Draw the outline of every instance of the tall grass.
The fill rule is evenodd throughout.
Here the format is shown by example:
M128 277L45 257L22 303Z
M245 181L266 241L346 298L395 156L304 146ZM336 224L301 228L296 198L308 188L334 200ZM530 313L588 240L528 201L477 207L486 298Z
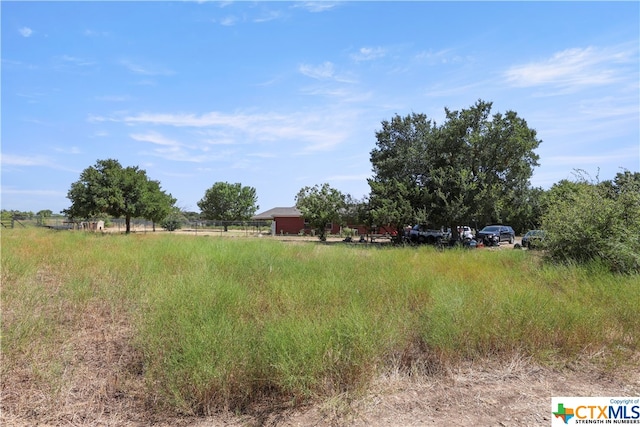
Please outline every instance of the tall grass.
M224 408L238 410L263 398L300 402L364 388L372 378L392 365L405 369L435 370L463 359L528 355L543 363L572 359L586 354L603 354L607 363L619 363L627 353L637 353L640 342L640 286L638 276L616 276L595 264L586 267L542 265L531 253L507 250L435 251L428 247L380 249L355 245L290 244L267 239L202 237L157 234L122 236L34 230L9 230L2 233L2 349L5 375L27 360L27 354L40 354L38 368L53 385L64 353L65 338L78 323L78 314L98 301L109 307L109 315L129 319L135 332L132 342L142 361L142 369L151 399L189 413L208 413Z

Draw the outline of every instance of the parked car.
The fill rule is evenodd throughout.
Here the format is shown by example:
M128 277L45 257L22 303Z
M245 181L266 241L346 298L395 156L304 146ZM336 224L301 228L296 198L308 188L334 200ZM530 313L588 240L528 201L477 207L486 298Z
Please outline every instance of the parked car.
M471 240L475 237L473 237L473 233L471 227L467 226L459 226L457 227L458 231L458 234L460 239L464 241L465 240Z
M430 229L425 225L418 224L412 227L409 233L409 237L412 242L433 244L444 237L445 237L445 233L442 230Z
M544 230L530 230L522 237L521 246L527 248L532 249L536 247L539 247L545 236Z
M485 227L477 233L476 238L478 241L482 241L484 245L488 246L499 245L501 242L506 241L513 245L515 238L515 233L512 227L503 225L491 225Z

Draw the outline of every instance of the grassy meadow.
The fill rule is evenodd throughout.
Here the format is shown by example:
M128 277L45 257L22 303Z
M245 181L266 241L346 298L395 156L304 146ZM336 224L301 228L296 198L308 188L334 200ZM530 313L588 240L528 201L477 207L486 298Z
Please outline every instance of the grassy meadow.
M640 344L640 277L613 275L596 266L552 266L543 264L534 252L511 250L454 250L439 252L430 247L382 248L371 245L322 244L317 242L286 243L264 238L228 238L154 233L126 235L28 229L1 230L2 283L2 377L5 396L21 377L55 400L65 393L73 376L89 369L104 373L104 388L111 393L138 393L144 395L147 405L168 408L180 413L208 414L223 409L239 411L259 401L301 403L362 390L377 376L391 368L429 375L463 360L524 355L542 364L564 364L588 356L607 370L636 360Z

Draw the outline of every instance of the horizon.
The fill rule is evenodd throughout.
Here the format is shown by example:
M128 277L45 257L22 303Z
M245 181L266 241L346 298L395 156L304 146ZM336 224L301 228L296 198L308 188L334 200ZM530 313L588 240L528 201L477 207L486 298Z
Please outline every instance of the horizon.
M226 181L256 188L260 213L275 207L293 207L299 189L325 183L358 199L370 193L367 178L373 177L370 156L383 121L420 112L441 125L445 109L467 109L480 99L493 104L491 115L514 110L543 141L535 152L541 157L529 183L544 190L582 169L594 179L609 180L622 171L640 172L640 2L333 2L0 2L2 30L1 118L2 128L0 205L3 210L59 212L72 204L65 196L82 171L100 159L116 158L123 166L138 166L175 198L180 209L199 213L197 203L215 182Z

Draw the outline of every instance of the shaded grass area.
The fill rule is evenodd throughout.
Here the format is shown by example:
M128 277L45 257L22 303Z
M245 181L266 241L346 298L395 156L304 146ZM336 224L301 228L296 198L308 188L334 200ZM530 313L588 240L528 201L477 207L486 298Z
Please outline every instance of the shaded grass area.
M597 266L543 266L537 257L525 251L452 250L439 253L431 248L375 248L351 245L289 244L266 239L201 237L170 235L107 235L26 229L2 231L2 379L21 374L56 398L70 385L65 381L90 360L106 373L103 386L110 393L133 393L137 382L144 382L144 389L134 391L147 405L190 414L209 414L223 409L239 411L259 402L296 404L362 390L383 370L393 368L430 373L463 360L526 355L541 363L565 363L587 354L597 354L603 366L615 367L626 362L628 354L637 354L640 341L640 288L638 276L616 276ZM98 350L82 350L78 331L93 331L91 322L109 325L95 330L103 336L116 328L127 332L118 335L124 342L106 358ZM96 347L107 341L98 337Z

